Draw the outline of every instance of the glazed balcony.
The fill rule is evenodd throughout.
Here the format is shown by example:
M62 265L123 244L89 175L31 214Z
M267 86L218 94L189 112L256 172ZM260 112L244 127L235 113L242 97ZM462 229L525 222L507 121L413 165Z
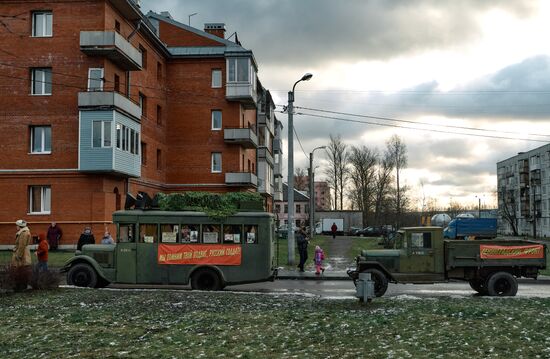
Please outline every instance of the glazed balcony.
M124 70L131 71L137 71L142 69L142 53L123 37L115 31L80 31L80 50L89 56L99 56L107 58Z
M283 176L281 167L281 163L274 163L273 172L275 177L281 177Z
M87 92L79 92L78 97L78 103L79 109L114 109L126 113L138 121L141 117L141 110L140 106L124 96L116 92L102 91L91 91Z
M230 144L237 144L242 146L246 148L258 148L258 138L256 134L252 128L224 128L224 139L225 143Z
M278 153L282 153L282 140L279 138L275 138L273 141L273 152Z
M267 162L272 168L274 164L273 156L267 147L259 147L257 151L258 160Z

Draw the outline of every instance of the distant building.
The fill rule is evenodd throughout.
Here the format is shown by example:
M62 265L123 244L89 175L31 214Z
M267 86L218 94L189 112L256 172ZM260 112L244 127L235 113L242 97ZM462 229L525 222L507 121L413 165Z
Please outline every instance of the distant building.
M330 190L328 183L324 181L314 182L315 200L315 211L328 211L331 209Z
M548 144L527 152L521 152L517 155L497 163L498 198L499 220L499 232L505 234L513 234L515 226L518 234L532 236L535 232L537 237L550 237L550 144Z
M296 226L305 225L309 225L309 197L301 192L295 189L294 192L294 200L295 212L294 218ZM288 223L288 188L287 184L283 184L283 200L279 201L275 200L275 208L274 213L276 214L279 224L280 225Z

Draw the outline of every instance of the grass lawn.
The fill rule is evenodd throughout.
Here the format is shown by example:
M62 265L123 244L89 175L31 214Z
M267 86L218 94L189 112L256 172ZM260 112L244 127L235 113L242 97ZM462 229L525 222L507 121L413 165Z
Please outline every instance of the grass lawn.
M326 256L328 257L331 255L327 249L328 246L327 243L330 237L326 236L319 235L315 235L308 245L308 261L306 266L311 266L312 269L313 267L312 261L314 257L315 246L318 245L324 250ZM289 268L288 263L288 244L287 239L283 239L279 238L278 243L276 242L275 246L275 250L277 254L278 262L278 267ZM299 259L298 250L295 245L295 265L299 263Z
M380 298L364 306L353 299L331 300L300 296L221 292L110 290L73 289L68 288L52 291L34 291L0 295L1 317L0 358L50 357L55 358L195 358L199 357L212 358L326 358L533 358L550 356L550 340L547 335L547 325L550 320L550 299L488 298L458 298L418 299L410 297Z
M70 258L74 256L74 251L57 251L53 252L49 252L48 263L49 267L60 267ZM11 260L13 251L0 251L0 266L10 265ZM37 261L37 259L34 251L31 251L31 257L34 265Z

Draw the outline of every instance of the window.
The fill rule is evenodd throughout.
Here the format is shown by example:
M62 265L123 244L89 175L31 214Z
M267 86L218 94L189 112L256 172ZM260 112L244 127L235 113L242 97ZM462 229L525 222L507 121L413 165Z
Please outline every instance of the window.
M424 233L411 233L411 248L415 249L416 248L420 248L427 249L432 248L431 238L431 234L430 232L426 232Z
M157 125L162 125L162 107L159 105L157 105Z
M157 224L140 224L139 229L140 243L157 243L158 233Z
M224 235L223 238L223 242L226 243L241 243L242 230L242 226L240 225L224 225L223 228Z
M31 126L31 153L45 153L43 154L51 153L51 126Z
M29 186L29 205L30 213L43 214L49 214L51 210L51 190L50 186Z
M88 91L103 91L103 81L104 81L103 77L104 72L103 68L90 68L89 70L88 85Z
M140 43L139 48L140 53L141 51L142 63L142 68L145 69L147 68L147 51Z
M302 205L298 204L296 206L296 213L301 213L301 206Z
M162 153L160 149L157 149L157 170L162 170Z
M212 119L212 130L221 130L222 126L222 111L217 110L213 110L211 115Z
M175 224L161 224L161 242L164 243L176 243L179 231L179 225Z
M212 72L212 85L211 83L212 88L221 88L222 86L222 71L219 69L213 69Z
M32 37L52 37L53 20L53 16L52 12L48 12L42 11L44 12L32 12Z
M157 80L161 80L162 78L163 73L162 64L159 62L157 62Z
M276 206L275 204L275 211L276 213L280 213L281 211L281 207L278 203Z
M52 91L52 77L51 68L32 68L31 71L31 93L34 95L51 95Z
M246 243L249 244L254 244L258 243L258 239L257 235L258 231L258 226L256 225L247 225L249 226L245 226L245 233Z
M249 82L249 58L229 58L228 61L228 82Z
M222 169L222 160L221 153L212 153L211 158L211 172L214 173L221 173Z
M200 225L198 224L182 224L181 228L180 239L181 243L196 243L198 242Z
M141 163L142 165L146 165L147 163L147 144L143 142L141 142Z
M139 95L139 104L141 111L141 113L143 117L147 117L147 113L146 115L147 109L147 98L144 94L140 92Z
M126 82L126 96L129 97L130 97L131 85L131 72L129 71L128 70L125 74Z
M203 240L202 242L206 244L212 244L219 243L221 229L220 231L220 225L214 224L204 224L206 225L202 225L202 235Z
M111 147L112 143L111 126L111 121L93 121L92 126L92 147L96 148L107 147Z
M135 224L126 224L120 223L122 224L119 224L118 232L118 236L117 237L119 242L135 242L135 236L134 238L135 230Z
M284 207L284 213L288 213L288 204L285 204Z
M114 91L116 92L120 92L120 78L116 73L114 76Z
M115 20L115 31L118 33L122 32L121 31L121 26L119 21Z

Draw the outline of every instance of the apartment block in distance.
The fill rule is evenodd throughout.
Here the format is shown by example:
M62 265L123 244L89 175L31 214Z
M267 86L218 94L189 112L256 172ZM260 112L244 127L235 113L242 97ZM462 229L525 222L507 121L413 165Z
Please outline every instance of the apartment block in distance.
M517 155L504 160L497 163L499 232L503 234L514 234L514 225L518 235L542 237L550 237L550 144L526 152L522 152Z
M0 2L0 13L4 15L0 29L0 77L3 81L0 103L0 142L3 148L0 161L0 189L4 195L4 204L0 209L0 246L12 245L15 230L14 221L20 218L26 219L33 234L45 233L50 222L56 221L64 232L61 246L73 246L84 226L91 226L97 238L107 229L114 231L111 221L113 211L123 208L126 193L146 192L152 196L158 192L207 191L212 192L251 191L263 193L267 210L272 208L273 196L277 196L277 153L274 149L278 123L273 113L274 105L268 90L262 86L257 76L258 66L252 52L237 42L225 39L225 24L207 23L202 31L178 22L167 13L144 15L134 0L98 0L80 1L58 0L54 1L18 1Z

